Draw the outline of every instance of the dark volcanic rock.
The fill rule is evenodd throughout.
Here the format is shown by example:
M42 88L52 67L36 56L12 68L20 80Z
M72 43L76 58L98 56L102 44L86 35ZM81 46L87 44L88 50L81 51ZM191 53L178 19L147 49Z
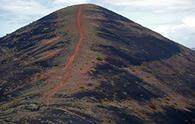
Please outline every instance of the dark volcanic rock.
M195 84L195 52L160 35L124 17L104 8L94 5L87 4L72 6L59 10L28 25L10 34L0 38L0 123L3 124L193 124L195 117Z

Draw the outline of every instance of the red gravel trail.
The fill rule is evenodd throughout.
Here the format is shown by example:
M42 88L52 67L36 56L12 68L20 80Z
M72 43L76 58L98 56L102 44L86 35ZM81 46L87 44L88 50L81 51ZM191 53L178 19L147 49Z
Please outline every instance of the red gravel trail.
M83 44L84 32L81 25L81 15L82 5L80 5L77 10L76 13L76 27L79 34L79 40L77 44L76 44L74 49L72 53L68 58L65 64L64 71L64 75L62 79L48 92L44 93L42 99L44 103L48 105L50 100L51 100L54 95L60 90L69 79L71 75L72 67L73 63L81 48L82 42Z

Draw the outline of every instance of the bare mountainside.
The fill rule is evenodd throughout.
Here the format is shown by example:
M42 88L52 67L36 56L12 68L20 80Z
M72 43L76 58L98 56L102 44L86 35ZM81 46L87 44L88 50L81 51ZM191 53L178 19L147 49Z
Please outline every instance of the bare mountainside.
M195 119L195 52L160 35L130 20L99 6L88 4L84 4L64 8L49 15L4 37L0 38L0 123L3 124L193 124Z

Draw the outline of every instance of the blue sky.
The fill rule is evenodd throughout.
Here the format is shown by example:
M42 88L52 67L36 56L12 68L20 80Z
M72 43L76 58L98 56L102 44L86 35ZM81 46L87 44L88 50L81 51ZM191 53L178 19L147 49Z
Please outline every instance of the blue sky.
M4 34L10 33L21 27L26 25L54 11L67 6L76 4L85 3L92 3L100 5L116 12L142 25L160 33L165 36L173 40L190 48L195 48L195 0L0 0L1 5L0 8L0 37L6 35Z

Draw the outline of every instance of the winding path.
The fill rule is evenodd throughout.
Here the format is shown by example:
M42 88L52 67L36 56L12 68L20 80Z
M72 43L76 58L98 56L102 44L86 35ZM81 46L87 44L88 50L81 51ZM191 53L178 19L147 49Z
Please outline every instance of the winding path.
M60 90L61 90L61 89L68 80L70 78L72 69L73 61L74 63L75 58L79 52L82 44L83 42L84 36L84 32L81 25L81 15L82 5L80 5L77 10L76 13L76 27L79 34L79 40L74 49L73 52L68 58L65 64L64 71L64 75L62 79L48 92L44 94L43 94L42 98L44 103L48 105L50 100L51 100L54 95Z

